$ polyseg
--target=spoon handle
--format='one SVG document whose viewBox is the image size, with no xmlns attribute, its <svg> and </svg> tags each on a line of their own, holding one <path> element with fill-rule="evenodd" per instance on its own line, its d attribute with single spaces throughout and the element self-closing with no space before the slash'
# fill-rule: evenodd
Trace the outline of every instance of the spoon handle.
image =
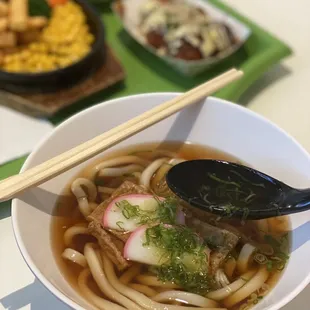
<svg viewBox="0 0 310 310">
<path fill-rule="evenodd" d="M 281 207 L 281 214 L 291 214 L 300 212 L 310 210 L 310 189 L 301 189 L 303 190 L 292 189 L 287 195 L 285 200 L 283 210 Z"/>
</svg>

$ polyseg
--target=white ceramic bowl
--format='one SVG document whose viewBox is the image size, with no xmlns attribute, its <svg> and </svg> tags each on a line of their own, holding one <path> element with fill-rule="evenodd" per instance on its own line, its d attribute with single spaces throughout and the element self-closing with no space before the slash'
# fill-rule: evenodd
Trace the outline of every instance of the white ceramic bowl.
<svg viewBox="0 0 310 310">
<path fill-rule="evenodd" d="M 208 98 L 205 102 L 200 103 L 185 110 L 121 143 L 117 148 L 127 145 L 137 143 L 164 140 L 186 140 L 210 146 L 231 154 L 246 162 L 253 167 L 280 179 L 295 187 L 310 187 L 310 157 L 306 152 L 295 140 L 269 121 L 242 107 L 216 98 Z M 13 201 L 12 213 L 13 227 L 18 245 L 26 262 L 37 278 L 55 295 L 65 303 L 75 309 L 91 309 L 80 295 L 75 292 L 62 276 L 53 257 L 50 241 L 50 231 L 51 213 L 58 195 L 73 176 L 88 163 L 84 163 L 37 188 L 29 191 Z M 28 158 L 22 169 L 23 171 L 75 146 L 177 95 L 172 93 L 163 94 L 148 94 L 123 98 L 103 103 L 86 110 L 69 119 L 54 130 L 52 134 L 41 142 Z M 269 295 L 262 302 L 257 305 L 256 310 L 278 310 L 296 296 L 310 282 L 310 243 L 307 242 L 310 235 L 309 212 L 292 216 L 291 219 L 294 230 L 292 243 L 293 251 L 287 267 L 281 280 Z"/>
</svg>

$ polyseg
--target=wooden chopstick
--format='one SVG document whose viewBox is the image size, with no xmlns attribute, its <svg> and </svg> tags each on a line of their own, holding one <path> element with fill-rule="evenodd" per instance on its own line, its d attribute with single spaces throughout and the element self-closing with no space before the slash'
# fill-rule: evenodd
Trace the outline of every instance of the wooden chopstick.
<svg viewBox="0 0 310 310">
<path fill-rule="evenodd" d="M 78 154 L 85 151 L 91 147 L 91 146 L 96 145 L 105 139 L 116 133 L 126 129 L 127 127 L 135 124 L 140 122 L 156 113 L 157 113 L 177 103 L 179 96 L 173 99 L 155 107 L 152 109 L 130 120 L 125 123 L 121 124 L 102 134 L 72 149 L 61 154 L 63 156 L 57 156 L 45 162 L 46 166 L 46 169 L 55 165 L 57 165 L 67 159 L 69 159 Z M 184 99 L 189 97 L 193 94 L 207 86 L 209 87 L 211 84 L 216 83 L 220 78 L 222 82 L 227 78 L 231 77 L 237 73 L 237 69 L 232 69 L 217 77 L 183 94 L 182 95 Z M 32 168 L 28 171 L 29 175 L 27 176 L 30 177 L 38 173 L 41 170 L 40 165 Z"/>
<path fill-rule="evenodd" d="M 232 69 L 223 74 L 175 98 L 155 107 L 132 119 L 110 130 L 51 159 L 20 174 L 8 178 L 0 182 L 0 201 L 9 200 L 17 194 L 31 187 L 39 185 L 81 163 L 93 157 L 112 146 L 174 114 L 187 106 L 197 102 L 230 83 L 238 79 L 243 75 L 242 71 Z"/>
</svg>

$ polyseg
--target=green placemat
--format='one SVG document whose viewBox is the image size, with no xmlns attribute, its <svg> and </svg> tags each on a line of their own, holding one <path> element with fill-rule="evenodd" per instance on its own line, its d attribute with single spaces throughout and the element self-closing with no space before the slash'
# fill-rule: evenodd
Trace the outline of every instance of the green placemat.
<svg viewBox="0 0 310 310">
<path fill-rule="evenodd" d="M 102 11 L 102 15 L 106 28 L 108 42 L 115 52 L 121 61 L 126 71 L 127 76 L 126 81 L 122 84 L 114 87 L 108 91 L 104 91 L 79 102 L 69 108 L 62 111 L 50 119 L 51 123 L 58 124 L 79 111 L 104 100 L 140 93 L 170 91 L 178 91 L 183 92 L 233 66 L 238 67 L 243 70 L 245 74 L 243 78 L 235 82 L 216 93 L 215 96 L 233 101 L 237 101 L 247 88 L 256 80 L 272 65 L 278 62 L 283 58 L 291 54 L 290 48 L 285 44 L 263 29 L 218 0 L 208 0 L 223 10 L 234 16 L 247 25 L 252 30 L 252 34 L 244 46 L 233 55 L 212 69 L 194 78 L 186 78 L 173 70 L 169 66 L 147 51 L 137 43 L 124 31 L 120 22 L 107 7 L 109 5 L 96 5 Z M 0 179 L 7 177 L 19 171 L 26 157 L 24 157 L 1 166 L 0 167 Z"/>
</svg>

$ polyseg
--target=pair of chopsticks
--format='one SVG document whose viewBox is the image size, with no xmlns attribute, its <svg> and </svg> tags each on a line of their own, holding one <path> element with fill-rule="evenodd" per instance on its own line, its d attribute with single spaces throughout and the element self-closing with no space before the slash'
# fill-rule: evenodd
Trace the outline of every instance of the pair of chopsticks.
<svg viewBox="0 0 310 310">
<path fill-rule="evenodd" d="M 122 141 L 159 122 L 188 106 L 201 100 L 230 83 L 240 78 L 243 74 L 241 70 L 232 69 L 221 75 L 175 98 L 155 107 L 144 113 L 100 135 L 65 152 L 20 174 L 8 178 L 0 182 L 0 201 L 8 200 L 14 197 L 19 193 L 27 189 L 43 183 L 95 156 Z"/>
</svg>

